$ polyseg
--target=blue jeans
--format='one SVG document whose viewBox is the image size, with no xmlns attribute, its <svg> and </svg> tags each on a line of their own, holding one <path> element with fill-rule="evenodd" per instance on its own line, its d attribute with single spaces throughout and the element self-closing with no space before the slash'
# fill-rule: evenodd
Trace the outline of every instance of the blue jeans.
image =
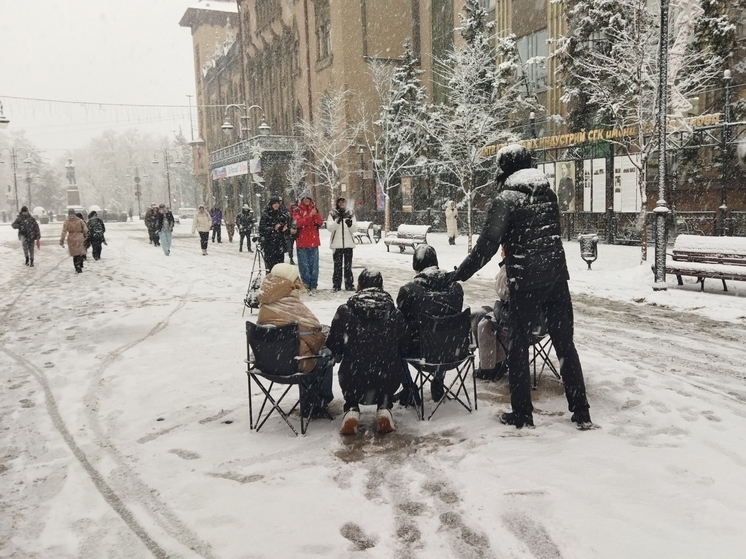
<svg viewBox="0 0 746 559">
<path fill-rule="evenodd" d="M 304 284 L 310 289 L 317 289 L 318 285 L 319 257 L 318 247 L 312 248 L 296 248 L 297 254 L 297 262 L 301 279 Z"/>
<path fill-rule="evenodd" d="M 172 242 L 172 232 L 163 230 L 159 231 L 159 237 L 161 246 L 165 254 L 169 254 Z"/>
</svg>

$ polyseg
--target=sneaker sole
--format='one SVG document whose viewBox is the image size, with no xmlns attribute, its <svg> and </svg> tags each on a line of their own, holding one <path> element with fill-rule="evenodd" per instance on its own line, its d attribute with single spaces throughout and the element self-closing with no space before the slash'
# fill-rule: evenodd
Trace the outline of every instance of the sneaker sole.
<svg viewBox="0 0 746 559">
<path fill-rule="evenodd" d="M 355 418 L 349 418 L 344 421 L 342 426 L 339 431 L 340 435 L 350 436 L 351 435 L 356 435 L 358 428 L 359 420 Z"/>
<path fill-rule="evenodd" d="M 395 431 L 395 428 L 392 422 L 389 418 L 390 417 L 382 416 L 376 418 L 378 433 L 382 434 L 386 434 Z"/>
</svg>

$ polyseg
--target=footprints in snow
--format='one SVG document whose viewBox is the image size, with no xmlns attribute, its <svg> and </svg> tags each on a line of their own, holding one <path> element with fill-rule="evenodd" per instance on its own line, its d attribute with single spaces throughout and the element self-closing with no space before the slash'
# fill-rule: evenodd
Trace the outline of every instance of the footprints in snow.
<svg viewBox="0 0 746 559">
<path fill-rule="evenodd" d="M 375 546 L 377 542 L 372 538 L 366 535 L 360 526 L 352 522 L 348 522 L 341 527 L 340 534 L 354 544 L 357 550 L 364 551 Z"/>
</svg>

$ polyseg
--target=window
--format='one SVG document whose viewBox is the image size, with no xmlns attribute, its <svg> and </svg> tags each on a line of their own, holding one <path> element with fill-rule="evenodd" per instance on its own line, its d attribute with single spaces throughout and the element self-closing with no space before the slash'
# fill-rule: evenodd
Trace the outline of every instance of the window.
<svg viewBox="0 0 746 559">
<path fill-rule="evenodd" d="M 486 11 L 491 11 L 495 9 L 496 0 L 480 0 L 480 4 L 482 8 Z"/>
<path fill-rule="evenodd" d="M 316 25 L 317 53 L 317 62 L 323 62 L 330 58 L 332 54 L 330 9 L 328 2 L 320 2 L 314 4 L 314 13 Z"/>
<path fill-rule="evenodd" d="M 530 87 L 532 94 L 543 91 L 547 89 L 547 72 L 546 68 L 547 46 L 548 35 L 546 28 L 532 34 L 519 38 L 516 43 L 518 52 L 522 66 L 520 74 L 525 75 Z"/>
<path fill-rule="evenodd" d="M 281 6 L 278 0 L 256 0 L 255 8 L 256 14 L 256 22 L 258 30 L 263 28 L 270 24 L 275 19 L 281 15 Z"/>
</svg>

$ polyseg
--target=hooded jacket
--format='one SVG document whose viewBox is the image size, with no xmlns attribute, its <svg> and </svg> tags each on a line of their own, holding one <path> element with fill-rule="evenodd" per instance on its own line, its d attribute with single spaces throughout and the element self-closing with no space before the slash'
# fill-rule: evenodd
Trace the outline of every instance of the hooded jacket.
<svg viewBox="0 0 746 559">
<path fill-rule="evenodd" d="M 250 233 L 255 221 L 252 210 L 247 209 L 243 209 L 242 211 L 236 219 L 236 224 L 238 228 L 239 232 L 243 232 Z"/>
<path fill-rule="evenodd" d="M 461 313 L 463 305 L 463 289 L 460 284 L 449 281 L 448 273 L 435 266 L 431 266 L 421 271 L 411 281 L 400 288 L 397 298 L 397 305 L 407 323 L 411 343 L 410 356 L 419 356 L 419 315 L 424 314 L 435 317 L 443 317 Z"/>
<path fill-rule="evenodd" d="M 95 213 L 87 222 L 87 226 L 89 230 L 89 238 L 91 241 L 102 242 L 105 240 L 105 234 L 106 228 L 104 223 L 102 219 L 97 216 Z"/>
<path fill-rule="evenodd" d="M 219 208 L 216 207 L 210 210 L 209 214 L 211 218 L 213 226 L 219 226 L 222 224 L 223 214 Z"/>
<path fill-rule="evenodd" d="M 88 233 L 88 229 L 86 224 L 82 219 L 70 214 L 64 222 L 60 239 L 60 244 L 64 247 L 64 242 L 67 237 L 68 252 L 70 256 L 82 256 L 86 255 L 85 238 Z"/>
<path fill-rule="evenodd" d="M 257 298 L 260 304 L 257 320 L 257 324 L 271 324 L 277 326 L 282 326 L 292 323 L 297 323 L 300 334 L 299 350 L 298 355 L 303 356 L 317 355 L 324 345 L 325 338 L 319 321 L 300 299 L 300 291 L 302 284 L 298 278 L 294 281 L 268 273 L 263 281 Z M 299 370 L 306 372 L 311 372 L 315 365 L 315 360 L 304 360 L 299 362 Z"/>
<path fill-rule="evenodd" d="M 323 219 L 312 200 L 311 205 L 305 205 L 302 201 L 305 197 L 311 199 L 309 192 L 304 192 L 301 196 L 301 202 L 294 206 L 292 210 L 292 218 L 296 225 L 298 230 L 296 244 L 296 248 L 312 248 L 319 247 L 321 243 L 318 228 L 324 224 Z M 312 210 L 316 210 L 316 213 L 312 215 Z"/>
<path fill-rule="evenodd" d="M 195 215 L 193 219 L 192 228 L 192 234 L 196 231 L 204 233 L 210 231 L 212 227 L 212 220 L 210 216 L 207 211 L 201 212 L 198 211 Z"/>
<path fill-rule="evenodd" d="M 466 281 L 492 258 L 503 243 L 506 253 L 506 271 L 510 290 L 525 290 L 536 289 L 554 282 L 567 281 L 569 277 L 561 237 L 557 197 L 550 187 L 547 177 L 537 169 L 523 167 L 498 177 L 498 183 L 503 181 L 503 187 L 489 209 L 482 232 L 474 248 L 455 273 L 455 280 Z"/>
<path fill-rule="evenodd" d="M 272 204 L 280 201 L 279 198 L 271 198 L 268 204 L 263 211 L 260 218 L 259 228 L 259 232 L 261 239 L 261 246 L 266 258 L 271 261 L 281 259 L 283 254 L 286 250 L 286 242 L 285 237 L 286 233 L 282 230 L 285 225 L 289 227 L 290 219 L 287 211 L 281 204 L 277 210 L 273 209 Z M 276 224 L 280 224 L 279 228 L 275 229 Z"/>
<path fill-rule="evenodd" d="M 395 307 L 391 295 L 379 288 L 368 288 L 360 291 L 351 296 L 347 302 L 339 307 L 332 322 L 326 346 L 341 360 L 339 371 L 339 382 L 346 401 L 359 402 L 368 390 L 381 391 L 391 397 L 400 385 L 402 366 L 401 361 L 406 355 L 408 349 L 407 328 L 401 312 Z"/>
</svg>

